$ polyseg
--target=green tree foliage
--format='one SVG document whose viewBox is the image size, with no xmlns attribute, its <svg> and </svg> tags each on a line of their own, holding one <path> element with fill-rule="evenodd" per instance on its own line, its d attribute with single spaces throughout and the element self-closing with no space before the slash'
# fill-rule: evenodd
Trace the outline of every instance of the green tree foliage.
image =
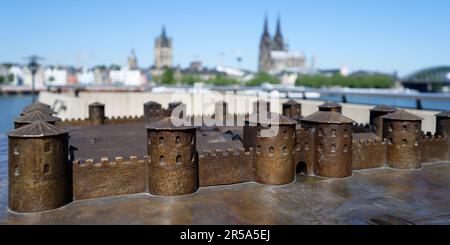
<svg viewBox="0 0 450 245">
<path fill-rule="evenodd" d="M 264 73 L 259 73 L 255 75 L 254 78 L 247 82 L 247 86 L 258 86 L 264 83 L 279 84 L 280 82 L 280 81 L 277 77 L 269 75 L 270 74 Z"/>
<path fill-rule="evenodd" d="M 14 75 L 12 74 L 8 74 L 7 78 L 7 82 L 13 82 L 14 80 Z"/>
<path fill-rule="evenodd" d="M 346 77 L 339 75 L 330 76 L 318 75 L 301 75 L 297 78 L 296 85 L 299 86 L 304 86 L 317 88 L 324 87 L 338 87 L 361 88 L 389 88 L 394 85 L 394 81 L 393 77 L 387 75 L 377 74 L 372 75 L 368 75 L 352 76 Z"/>
<path fill-rule="evenodd" d="M 207 84 L 211 84 L 215 85 L 220 86 L 232 85 L 239 84 L 239 81 L 233 78 L 223 75 L 216 75 L 214 78 L 207 81 L 206 82 Z"/>
<path fill-rule="evenodd" d="M 199 76 L 193 75 L 183 75 L 181 79 L 181 82 L 182 84 L 193 85 L 193 84 L 198 82 L 202 82 Z"/>
<path fill-rule="evenodd" d="M 161 83 L 164 84 L 175 84 L 175 81 L 173 69 L 169 68 L 165 70 L 161 77 Z"/>
<path fill-rule="evenodd" d="M 4 76 L 0 76 L 0 84 L 3 84 L 5 81 L 5 77 Z"/>
</svg>

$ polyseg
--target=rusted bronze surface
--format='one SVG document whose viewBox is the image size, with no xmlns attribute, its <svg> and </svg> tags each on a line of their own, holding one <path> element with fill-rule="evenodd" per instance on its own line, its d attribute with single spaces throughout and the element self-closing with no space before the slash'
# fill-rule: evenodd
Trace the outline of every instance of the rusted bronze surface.
<svg viewBox="0 0 450 245">
<path fill-rule="evenodd" d="M 387 114 L 392 113 L 396 111 L 396 109 L 390 106 L 384 105 L 378 105 L 370 110 L 370 119 L 369 124 L 372 125 L 372 129 L 374 133 L 380 137 L 382 137 L 383 133 L 383 121 L 382 116 L 383 116 Z"/>
<path fill-rule="evenodd" d="M 254 164 L 255 168 L 255 180 L 257 183 L 273 185 L 281 185 L 290 183 L 294 181 L 295 172 L 294 151 L 296 143 L 296 139 L 295 124 L 288 125 L 280 125 L 275 130 L 273 126 L 269 128 L 261 126 L 257 126 L 257 136 L 255 142 L 255 146 L 254 150 L 255 156 Z M 264 136 L 265 132 L 271 135 L 269 136 Z"/>
<path fill-rule="evenodd" d="M 101 103 L 97 102 L 96 102 L 89 105 L 89 118 L 91 122 L 92 125 L 103 125 L 105 120 L 105 105 Z"/>
<path fill-rule="evenodd" d="M 295 182 L 289 185 L 279 186 L 260 185 L 252 183 L 202 188 L 193 195 L 170 198 L 163 198 L 145 194 L 119 196 L 89 200 L 75 201 L 62 208 L 43 213 L 25 215 L 7 212 L 7 179 L 6 162 L 1 162 L 0 167 L 0 224 L 58 224 L 63 225 L 76 224 L 112 224 L 137 225 L 141 224 L 218 225 L 240 224 L 244 225 L 307 224 L 342 224 L 369 225 L 368 219 L 386 214 L 391 214 L 421 225 L 430 224 L 450 225 L 450 193 L 449 162 L 426 165 L 419 171 L 407 171 L 387 169 L 378 169 L 355 172 L 351 178 L 343 179 L 324 179 L 298 175 Z"/>
<path fill-rule="evenodd" d="M 342 106 L 339 104 L 333 101 L 328 101 L 323 104 L 319 106 L 319 111 L 333 111 L 338 113 L 342 113 Z"/>
<path fill-rule="evenodd" d="M 71 169 L 67 158 L 68 154 L 68 132 L 59 129 L 43 121 L 37 121 L 32 124 L 25 126 L 13 131 L 9 135 L 9 199 L 9 208 L 14 211 L 21 212 L 34 212 L 45 211 L 58 208 L 68 203 L 72 200 Z"/>
<path fill-rule="evenodd" d="M 358 134 L 353 134 L 353 148 L 352 165 L 354 170 L 359 170 L 382 167 L 386 165 L 387 143 L 380 138 L 374 133 L 360 133 Z"/>
<path fill-rule="evenodd" d="M 144 118 L 147 120 L 149 120 L 153 118 L 162 117 L 164 114 L 161 104 L 158 103 L 153 101 L 150 101 L 144 104 Z"/>
<path fill-rule="evenodd" d="M 288 117 L 265 111 L 261 114 L 243 115 L 247 120 L 245 127 L 216 127 L 206 126 L 195 128 L 169 117 L 161 120 L 157 117 L 141 118 L 108 119 L 104 121 L 105 125 L 61 124 L 71 130 L 70 153 L 60 151 L 53 159 L 74 159 L 73 174 L 73 182 L 74 194 L 66 195 L 79 200 L 128 194 L 150 193 L 155 195 L 174 196 L 195 193 L 199 187 L 225 185 L 248 182 L 255 182 L 268 185 L 284 185 L 294 181 L 296 172 L 303 175 L 339 178 L 351 176 L 353 170 L 382 167 L 387 163 L 396 168 L 415 168 L 424 161 L 445 161 L 449 159 L 449 138 L 425 136 L 420 132 L 420 118 L 400 110 L 383 117 L 387 139 L 397 139 L 391 145 L 401 142 L 403 147 L 414 140 L 415 153 L 410 148 L 389 149 L 389 144 L 385 143 L 373 133 L 355 133 L 353 121 L 334 111 L 319 111 L 303 119 L 301 125 Z M 68 132 L 45 122 L 33 123 L 34 127 L 26 126 L 10 133 L 10 138 L 36 140 L 40 137 L 57 137 Z M 32 182 L 37 186 L 46 186 L 45 178 Z M 44 158 L 46 153 L 36 151 L 34 156 Z M 10 195 L 11 201 L 18 204 L 18 196 Z M 52 190 L 52 195 L 59 197 L 61 190 Z M 17 167 L 9 165 L 9 169 L 15 173 Z M 32 143 L 34 149 L 39 149 L 39 143 Z M 72 173 L 66 173 L 66 178 L 72 180 Z M 198 116 L 186 120 L 197 120 L 202 118 Z M 71 185 L 61 186 L 72 191 Z M 152 122 L 146 129 L 144 122 Z M 48 149 L 51 144 L 45 144 L 43 148 Z M 44 166 L 46 172 L 51 166 Z M 55 203 L 50 197 L 49 202 Z"/>
<path fill-rule="evenodd" d="M 172 102 L 168 104 L 168 108 L 166 111 L 166 115 L 164 116 L 168 117 L 172 116 L 173 111 L 174 111 L 176 108 L 178 112 L 181 112 L 177 115 L 173 115 L 179 118 L 184 118 L 186 113 L 185 113 L 187 108 L 186 105 L 180 102 Z"/>
<path fill-rule="evenodd" d="M 302 117 L 302 108 L 301 104 L 292 99 L 282 105 L 283 110 L 282 108 L 283 115 L 288 117 L 299 122 Z"/>
<path fill-rule="evenodd" d="M 50 115 L 49 115 L 38 109 L 37 109 L 33 111 L 20 117 L 15 120 L 14 121 L 15 129 L 28 125 L 36 121 L 44 121 L 50 124 L 55 125 L 56 122 L 61 120 L 60 118 Z"/>
<path fill-rule="evenodd" d="M 329 124 L 319 123 L 315 132 L 316 144 L 316 155 L 315 174 L 319 176 L 334 178 L 344 178 L 352 175 L 352 136 L 351 132 L 352 126 L 350 123 L 334 124 Z"/>
<path fill-rule="evenodd" d="M 384 121 L 383 124 L 383 133 L 384 137 L 387 141 L 387 161 L 390 167 L 402 169 L 416 169 L 420 168 L 422 159 L 421 156 L 421 121 L 422 119 L 407 112 L 402 110 L 395 111 L 396 112 L 383 116 Z"/>
<path fill-rule="evenodd" d="M 437 134 L 447 138 L 450 138 L 450 111 L 445 111 L 447 112 L 442 112 L 436 115 L 436 132 Z"/>
<path fill-rule="evenodd" d="M 192 127 L 180 126 L 173 125 L 173 118 L 167 118 L 147 127 L 148 131 L 148 153 L 150 161 L 148 165 L 149 191 L 151 194 L 163 196 L 172 196 L 189 194 L 193 193 L 198 189 L 199 185 L 198 159 L 196 151 L 196 129 Z"/>
</svg>

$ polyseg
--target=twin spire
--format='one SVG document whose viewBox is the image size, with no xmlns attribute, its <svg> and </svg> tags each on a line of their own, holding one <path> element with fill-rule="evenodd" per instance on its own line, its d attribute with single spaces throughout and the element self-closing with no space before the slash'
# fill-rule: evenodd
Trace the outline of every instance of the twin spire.
<svg viewBox="0 0 450 245">
<path fill-rule="evenodd" d="M 276 32 L 272 42 L 273 47 L 272 45 L 273 50 L 285 50 L 284 42 L 282 33 L 281 28 L 281 22 L 280 17 L 278 14 L 276 28 Z M 266 40 L 271 39 L 271 36 L 269 30 L 268 23 L 268 19 L 267 14 L 265 15 L 264 26 L 263 34 L 262 38 Z"/>
</svg>

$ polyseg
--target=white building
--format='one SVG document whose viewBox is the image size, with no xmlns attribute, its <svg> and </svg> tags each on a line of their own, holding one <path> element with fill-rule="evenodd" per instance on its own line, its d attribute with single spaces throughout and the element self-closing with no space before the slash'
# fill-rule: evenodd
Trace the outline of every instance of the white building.
<svg viewBox="0 0 450 245">
<path fill-rule="evenodd" d="M 94 73 L 93 71 L 86 68 L 83 68 L 81 72 L 78 75 L 78 83 L 82 85 L 90 85 L 94 84 Z"/>
<path fill-rule="evenodd" d="M 119 70 L 110 70 L 109 75 L 112 84 L 121 84 L 125 86 L 140 86 L 143 84 L 142 79 L 142 75 L 140 70 L 131 70 L 127 67 L 123 67 Z"/>
<path fill-rule="evenodd" d="M 270 54 L 272 64 L 269 73 L 273 74 L 277 74 L 281 72 L 286 71 L 300 73 L 304 72 L 306 69 L 305 55 L 299 52 L 295 51 L 271 51 Z"/>
<path fill-rule="evenodd" d="M 49 67 L 45 69 L 44 75 L 45 79 L 45 83 L 46 85 L 63 86 L 68 84 L 68 73 L 66 69 L 50 67 Z"/>
</svg>

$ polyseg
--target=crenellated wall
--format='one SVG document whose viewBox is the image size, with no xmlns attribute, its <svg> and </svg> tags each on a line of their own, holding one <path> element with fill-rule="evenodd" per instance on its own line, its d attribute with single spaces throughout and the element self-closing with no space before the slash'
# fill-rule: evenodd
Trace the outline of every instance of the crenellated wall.
<svg viewBox="0 0 450 245">
<path fill-rule="evenodd" d="M 446 161 L 450 160 L 450 142 L 448 138 L 444 138 L 441 136 L 434 136 L 430 133 L 424 134 L 421 140 L 422 162 L 427 163 L 433 162 Z"/>
<path fill-rule="evenodd" d="M 110 162 L 108 158 L 102 158 L 100 163 L 94 163 L 94 161 L 89 159 L 83 162 L 77 161 L 73 161 L 73 190 L 74 200 L 90 199 L 111 196 L 129 194 L 142 193 L 146 191 L 147 183 L 147 167 L 148 162 L 147 158 L 140 160 L 135 155 L 126 160 L 122 157 L 116 157 L 114 161 Z"/>
<path fill-rule="evenodd" d="M 201 187 L 208 186 L 223 185 L 247 182 L 250 182 L 254 180 L 254 168 L 253 164 L 254 154 L 253 148 L 251 148 L 247 151 L 243 148 L 237 149 L 228 149 L 227 151 L 217 150 L 211 151 L 209 150 L 199 153 L 199 173 L 200 185 Z"/>
<path fill-rule="evenodd" d="M 360 139 L 358 140 L 353 140 L 352 146 L 353 150 L 352 165 L 354 170 L 360 170 L 364 169 L 377 168 L 385 166 L 387 161 L 386 158 L 387 150 L 387 146 L 386 142 L 381 140 L 375 139 Z"/>
</svg>

